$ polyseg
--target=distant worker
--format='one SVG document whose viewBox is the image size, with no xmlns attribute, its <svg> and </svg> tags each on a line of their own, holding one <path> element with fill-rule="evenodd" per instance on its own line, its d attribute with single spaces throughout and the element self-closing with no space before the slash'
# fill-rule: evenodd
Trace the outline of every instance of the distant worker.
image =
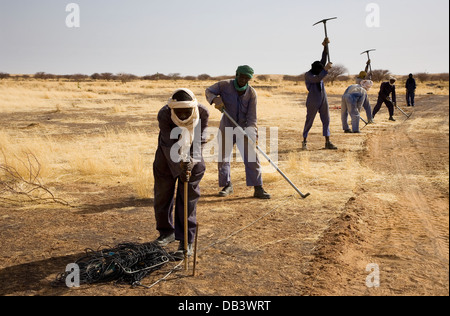
<svg viewBox="0 0 450 316">
<path fill-rule="evenodd" d="M 415 79 L 413 78 L 413 74 L 410 74 L 409 77 L 406 82 L 406 92 L 407 106 L 410 107 L 410 106 L 414 107 L 415 105 L 415 94 L 417 86 L 416 83 Z"/>
<path fill-rule="evenodd" d="M 303 150 L 308 150 L 307 141 L 308 135 L 312 127 L 317 114 L 319 112 L 323 127 L 323 136 L 326 138 L 325 149 L 335 150 L 338 148 L 330 142 L 331 133 L 330 128 L 330 120 L 329 105 L 323 79 L 328 75 L 328 71 L 332 68 L 333 64 L 331 63 L 326 63 L 328 52 L 328 45 L 330 42 L 328 38 L 326 38 L 322 44 L 324 48 L 321 61 L 314 62 L 310 71 L 305 74 L 305 83 L 309 92 L 306 103 L 307 111 L 306 121 L 304 126 L 302 147 Z"/>
<path fill-rule="evenodd" d="M 370 58 L 367 62 L 365 70 L 360 72 L 360 73 L 356 78 L 356 84 L 360 84 L 362 80 L 372 80 L 372 74 L 370 73 L 368 73 L 371 63 L 371 62 Z"/>
<path fill-rule="evenodd" d="M 209 103 L 215 105 L 216 109 L 222 112 L 225 110 L 255 141 L 257 138 L 257 95 L 255 89 L 249 85 L 249 81 L 254 77 L 254 70 L 248 65 L 238 67 L 235 79 L 221 81 L 206 89 L 206 98 Z M 262 169 L 259 158 L 254 147 L 250 143 L 246 137 L 239 132 L 235 133 L 237 127 L 230 121 L 226 115 L 223 115 L 220 124 L 218 137 L 219 149 L 219 160 L 218 164 L 219 178 L 219 186 L 224 188 L 219 192 L 219 197 L 226 197 L 234 193 L 233 186 L 231 180 L 231 167 L 230 163 L 234 146 L 236 143 L 244 162 L 246 175 L 246 183 L 248 187 L 254 187 L 254 197 L 258 199 L 271 199 L 271 196 L 263 188 Z"/>
<path fill-rule="evenodd" d="M 359 84 L 351 85 L 345 92 L 342 98 L 342 106 L 341 108 L 343 129 L 345 133 L 360 133 L 359 125 L 360 121 L 360 112 L 363 107 L 370 110 L 366 111 L 367 115 L 368 122 L 373 122 L 370 104 L 368 94 L 367 92 L 370 90 L 373 85 L 373 82 L 369 80 L 364 80 Z M 348 115 L 350 115 L 352 123 L 352 129 L 349 128 L 348 121 Z"/>
<path fill-rule="evenodd" d="M 392 121 L 396 121 L 394 118 L 394 107 L 396 104 L 396 91 L 395 87 L 396 79 L 397 78 L 391 77 L 389 81 L 390 82 L 383 82 L 381 85 L 377 103 L 374 109 L 372 117 L 375 118 L 376 114 L 380 111 L 382 105 L 384 102 L 389 111 L 389 116 L 390 114 L 389 120 Z M 392 101 L 390 96 L 392 93 Z"/>
<path fill-rule="evenodd" d="M 199 151 L 197 147 L 206 144 L 204 132 L 208 125 L 209 113 L 206 107 L 198 103 L 194 94 L 189 89 L 180 89 L 175 92 L 166 106 L 161 109 L 158 114 L 159 130 L 158 146 L 153 166 L 154 178 L 154 206 L 157 229 L 161 236 L 155 241 L 162 246 L 166 246 L 176 240 L 180 241 L 179 249 L 175 254 L 177 258 L 182 258 L 184 253 L 184 183 L 188 182 L 188 256 L 192 255 L 192 246 L 197 227 L 196 216 L 196 210 L 200 195 L 200 189 L 199 185 L 205 173 L 205 163 L 202 157 L 192 157 L 194 152 Z M 174 146 L 182 141 L 186 142 L 186 152 L 190 159 L 180 160 L 182 156 L 176 150 L 174 155 L 173 150 Z M 181 134 L 181 139 L 172 139 L 171 134 L 176 127 L 183 128 L 190 133 Z M 194 130 L 201 132 L 195 134 Z M 175 206 L 175 216 L 173 213 Z"/>
</svg>

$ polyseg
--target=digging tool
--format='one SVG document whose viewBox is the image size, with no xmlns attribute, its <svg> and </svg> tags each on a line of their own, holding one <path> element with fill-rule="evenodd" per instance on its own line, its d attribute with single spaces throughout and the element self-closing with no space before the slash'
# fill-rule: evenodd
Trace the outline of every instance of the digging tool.
<svg viewBox="0 0 450 316">
<path fill-rule="evenodd" d="M 360 116 L 360 120 L 364 122 L 365 124 L 366 127 L 369 123 L 366 121 L 361 117 Z"/>
<path fill-rule="evenodd" d="M 304 194 L 295 186 L 292 182 L 278 167 L 270 158 L 258 145 L 248 134 L 241 126 L 239 126 L 237 122 L 224 110 L 223 109 L 223 114 L 227 116 L 228 118 L 250 142 L 254 147 L 255 145 L 258 150 L 271 164 L 283 177 L 296 191 L 303 199 L 306 199 L 309 195 L 310 197 L 310 193 Z"/>
<path fill-rule="evenodd" d="M 408 120 L 412 115 L 413 114 L 409 114 L 409 115 L 402 110 L 399 106 L 398 107 L 396 103 L 395 106 L 395 108 L 396 106 L 398 110 L 399 109 L 407 118 Z"/>
<path fill-rule="evenodd" d="M 370 52 L 375 51 L 377 50 L 375 49 L 370 49 L 372 50 L 368 50 L 361 53 L 361 55 L 366 54 L 367 54 L 368 60 L 371 60 L 370 56 Z M 372 70 L 372 66 L 370 63 L 369 67 L 370 65 L 370 74 L 372 77 L 373 72 Z"/>
<path fill-rule="evenodd" d="M 191 172 L 187 170 L 187 180 L 184 184 L 184 263 L 185 271 L 189 270 L 188 269 L 188 197 L 189 181 L 191 176 Z"/>
<path fill-rule="evenodd" d="M 314 26 L 319 24 L 322 23 L 324 24 L 325 36 L 327 39 L 328 37 L 327 27 L 327 23 L 329 20 L 333 20 L 338 18 L 336 17 L 333 18 L 325 19 L 318 22 L 313 25 Z M 328 58 L 328 62 L 331 63 L 331 58 L 330 56 L 328 44 L 327 43 Z"/>
<path fill-rule="evenodd" d="M 199 225 L 198 223 L 197 223 L 195 239 L 194 252 L 193 272 L 193 277 L 197 276 L 196 275 L 197 257 L 198 243 Z"/>
</svg>

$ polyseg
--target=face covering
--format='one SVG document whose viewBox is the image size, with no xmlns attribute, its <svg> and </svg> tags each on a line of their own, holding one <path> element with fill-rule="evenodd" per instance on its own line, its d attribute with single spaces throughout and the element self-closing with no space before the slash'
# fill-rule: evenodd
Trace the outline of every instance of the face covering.
<svg viewBox="0 0 450 316">
<path fill-rule="evenodd" d="M 319 61 L 313 62 L 311 71 L 314 75 L 318 75 L 323 71 L 324 67 Z"/>
<path fill-rule="evenodd" d="M 179 127 L 184 128 L 190 133 L 189 137 L 183 133 L 182 136 L 185 141 L 185 146 L 190 147 L 193 143 L 195 127 L 199 124 L 200 118 L 198 106 L 198 102 L 193 92 L 188 89 L 180 89 L 175 91 L 174 95 L 181 90 L 185 91 L 185 92 L 191 96 L 192 101 L 177 101 L 172 98 L 168 100 L 168 105 L 171 110 L 171 115 L 172 121 Z M 179 109 L 182 108 L 192 108 L 193 112 L 191 116 L 187 119 L 183 121 L 179 119 L 179 118 L 175 113 L 174 109 Z"/>
<path fill-rule="evenodd" d="M 234 81 L 234 85 L 235 89 L 239 92 L 243 92 L 246 91 L 249 85 L 247 83 L 244 87 L 240 87 L 238 83 L 238 79 L 236 78 Z"/>
</svg>

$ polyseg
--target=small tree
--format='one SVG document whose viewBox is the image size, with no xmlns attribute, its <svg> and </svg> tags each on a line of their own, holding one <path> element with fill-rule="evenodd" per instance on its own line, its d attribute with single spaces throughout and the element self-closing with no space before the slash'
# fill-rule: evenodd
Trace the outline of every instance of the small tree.
<svg viewBox="0 0 450 316">
<path fill-rule="evenodd" d="M 379 69 L 381 70 L 373 70 L 372 75 L 372 80 L 376 82 L 381 82 L 381 81 L 389 79 L 391 72 L 388 70 L 383 70 Z"/>
<path fill-rule="evenodd" d="M 431 77 L 429 73 L 423 72 L 421 73 L 417 73 L 415 76 L 419 81 L 423 83 L 424 82 L 429 81 Z"/>
<path fill-rule="evenodd" d="M 332 84 L 341 76 L 349 72 L 348 71 L 348 70 L 344 65 L 338 64 L 336 65 L 335 65 L 328 71 L 327 80 L 328 81 Z"/>
<path fill-rule="evenodd" d="M 211 78 L 211 76 L 207 74 L 202 74 L 196 77 L 198 78 L 196 79 L 201 80 L 210 80 Z"/>
<path fill-rule="evenodd" d="M 10 74 L 2 72 L 0 72 L 0 79 L 6 79 L 10 77 Z"/>
</svg>

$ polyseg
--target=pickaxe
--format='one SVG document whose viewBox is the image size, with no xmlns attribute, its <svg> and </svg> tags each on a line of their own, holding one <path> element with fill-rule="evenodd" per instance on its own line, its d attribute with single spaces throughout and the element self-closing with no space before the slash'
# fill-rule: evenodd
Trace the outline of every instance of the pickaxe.
<svg viewBox="0 0 450 316">
<path fill-rule="evenodd" d="M 325 37 L 328 38 L 327 25 L 327 21 L 337 19 L 337 17 L 335 17 L 333 18 L 325 19 L 318 22 L 313 25 L 314 26 L 318 24 L 323 23 L 324 25 L 325 33 Z M 327 43 L 328 57 L 328 62 L 331 63 L 331 61 L 328 45 Z"/>
<path fill-rule="evenodd" d="M 259 146 L 256 141 L 252 139 L 252 138 L 234 119 L 224 110 L 223 109 L 223 114 L 232 122 L 242 135 L 243 135 L 247 138 L 251 145 L 257 146 L 256 147 L 256 148 L 268 161 L 279 173 L 296 191 L 303 199 L 306 199 L 309 195 L 310 197 L 310 193 L 303 194 L 293 183 L 279 168 L 270 158 Z"/>
<path fill-rule="evenodd" d="M 377 50 L 375 49 L 370 49 L 372 50 L 368 50 L 361 53 L 361 55 L 366 54 L 367 54 L 368 60 L 372 60 L 370 58 L 370 52 L 375 51 Z M 370 73 L 372 76 L 373 71 L 372 73 L 372 66 L 370 63 Z"/>
<path fill-rule="evenodd" d="M 398 107 L 396 103 L 395 106 L 396 108 L 397 106 L 397 109 L 401 111 L 407 118 L 407 121 L 412 115 L 412 113 L 408 115 L 408 114 L 403 111 L 399 106 Z"/>
</svg>

